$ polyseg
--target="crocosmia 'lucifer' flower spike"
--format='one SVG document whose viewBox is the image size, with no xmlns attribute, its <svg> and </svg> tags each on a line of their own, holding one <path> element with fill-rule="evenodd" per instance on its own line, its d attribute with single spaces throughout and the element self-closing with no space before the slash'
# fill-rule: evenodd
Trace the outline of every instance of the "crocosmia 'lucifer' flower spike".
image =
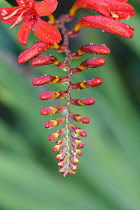
<svg viewBox="0 0 140 210">
<path fill-rule="evenodd" d="M 134 28 L 126 24 L 114 19 L 106 17 L 101 16 L 97 16 L 93 15 L 95 16 L 88 16 L 84 17 L 76 24 L 74 28 L 74 32 L 78 32 L 82 27 L 87 27 L 96 28 L 107 32 L 119 35 L 123 37 L 130 38 L 132 38 L 134 34 L 134 32 L 133 34 Z"/>
<path fill-rule="evenodd" d="M 126 1 L 107 0 L 77 0 L 70 11 L 70 15 L 73 16 L 78 8 L 87 8 L 92 10 L 107 17 L 109 17 L 117 19 L 127 19 L 133 16 L 134 16 L 134 8 L 129 4 L 125 3 Z"/>
<path fill-rule="evenodd" d="M 28 45 L 27 42 L 28 37 L 32 28 L 33 28 L 35 35 L 42 41 L 46 43 L 52 44 L 56 44 L 60 42 L 61 40 L 61 35 L 59 31 L 53 26 L 51 24 L 44 21 L 39 18 L 42 16 L 47 16 L 54 12 L 56 8 L 58 3 L 57 0 L 46 0 L 39 2 L 37 2 L 33 0 L 16 0 L 19 6 L 11 8 L 1 8 L 0 11 L 0 18 L 3 23 L 10 24 L 14 24 L 9 28 L 12 28 L 19 24 L 21 21 L 25 21 L 21 24 L 19 31 L 18 32 L 18 41 L 23 45 Z"/>
</svg>

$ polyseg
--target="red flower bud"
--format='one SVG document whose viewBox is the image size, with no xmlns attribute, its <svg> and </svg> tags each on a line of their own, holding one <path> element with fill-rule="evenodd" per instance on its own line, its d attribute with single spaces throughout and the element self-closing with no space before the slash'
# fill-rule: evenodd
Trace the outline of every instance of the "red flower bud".
<svg viewBox="0 0 140 210">
<path fill-rule="evenodd" d="M 51 141 L 53 141 L 60 137 L 64 134 L 65 130 L 65 128 L 63 128 L 56 131 L 56 132 L 48 136 L 48 140 Z"/>
<path fill-rule="evenodd" d="M 78 50 L 78 54 L 81 55 L 85 53 L 96 54 L 109 54 L 110 53 L 110 49 L 105 45 L 98 44 L 100 45 L 94 44 L 90 44 L 88 45 L 84 45 Z"/>
<path fill-rule="evenodd" d="M 133 34 L 134 28 L 130 26 L 115 19 L 110 18 L 101 16 L 97 16 L 93 15 L 95 16 L 88 16 L 84 17 L 76 24 L 74 28 L 74 32 L 78 32 L 82 27 L 87 27 L 96 28 L 107 32 L 115 34 L 128 38 L 132 38 L 134 34 L 134 32 Z"/>
<path fill-rule="evenodd" d="M 78 138 L 71 135 L 70 136 L 71 140 L 76 144 L 77 147 L 78 145 L 78 148 L 83 148 L 84 147 L 84 143 Z"/>
<path fill-rule="evenodd" d="M 64 164 L 66 161 L 68 157 L 66 154 L 63 158 L 64 159 L 60 159 L 58 163 L 58 167 L 59 166 L 65 165 Z"/>
<path fill-rule="evenodd" d="M 49 75 L 45 75 L 43 76 L 37 77 L 33 79 L 32 84 L 32 85 L 36 86 L 45 85 L 43 84 L 57 83 L 57 82 L 59 79 L 59 77 L 57 76 Z"/>
<path fill-rule="evenodd" d="M 87 135 L 85 131 L 80 128 L 75 126 L 71 124 L 69 124 L 69 128 L 75 133 L 78 135 L 83 136 L 81 137 L 86 137 L 86 135 Z"/>
<path fill-rule="evenodd" d="M 71 147 L 74 152 L 76 152 L 77 155 L 82 155 L 82 152 L 79 148 L 78 149 L 76 145 L 70 144 Z"/>
<path fill-rule="evenodd" d="M 71 151 L 70 154 L 71 155 L 70 162 L 71 160 L 74 164 L 78 164 L 79 162 L 79 160 L 76 155 L 74 155 Z"/>
<path fill-rule="evenodd" d="M 99 67 L 105 64 L 106 62 L 104 58 L 102 57 L 98 58 L 96 58 L 88 59 L 84 61 L 80 64 L 81 65 L 77 67 L 82 70 L 83 70 L 87 68 L 94 68 Z"/>
<path fill-rule="evenodd" d="M 70 103 L 74 105 L 81 106 L 86 106 L 91 105 L 95 103 L 95 100 L 92 98 L 87 98 L 83 99 L 71 99 Z"/>
<path fill-rule="evenodd" d="M 51 44 L 47 44 L 41 41 L 36 43 L 35 44 L 26 50 L 21 53 L 18 57 L 18 63 L 20 63 L 20 64 L 28 61 L 39 55 L 45 51 L 51 48 L 52 45 Z"/>
<path fill-rule="evenodd" d="M 59 151 L 56 157 L 57 160 L 59 160 L 63 159 L 66 154 L 67 150 L 67 147 L 64 147 L 63 149 Z"/>
<path fill-rule="evenodd" d="M 65 143 L 66 139 L 65 138 L 63 139 L 58 141 L 52 149 L 53 152 L 57 152 Z"/>
<path fill-rule="evenodd" d="M 44 56 L 34 58 L 32 62 L 32 66 L 36 67 L 39 66 L 43 66 L 51 64 L 56 64 L 56 66 L 59 62 L 56 57 L 48 55 L 44 55 Z"/>
<path fill-rule="evenodd" d="M 81 123 L 90 123 L 90 119 L 87 117 L 82 116 L 77 114 L 70 113 L 70 115 L 69 116 L 74 120 Z"/>
<path fill-rule="evenodd" d="M 46 75 L 38 77 L 37 77 L 33 79 L 32 84 L 32 85 L 36 86 L 45 85 L 43 84 L 57 83 L 62 84 L 66 82 L 68 80 L 66 78 L 62 77 L 55 76 L 51 75 Z"/>
<path fill-rule="evenodd" d="M 65 91 L 53 91 L 55 92 L 51 91 L 47 91 L 49 92 L 42 92 L 39 97 L 41 100 L 49 100 L 57 98 L 65 98 L 63 97 L 67 96 L 67 92 Z"/>
<path fill-rule="evenodd" d="M 95 78 L 93 79 L 81 82 L 74 84 L 72 84 L 72 88 L 77 90 L 81 90 L 85 88 L 88 88 L 97 87 L 103 83 L 102 79 L 98 78 Z"/>
<path fill-rule="evenodd" d="M 58 171 L 61 172 L 65 172 L 68 165 L 66 162 L 64 165 L 60 167 Z M 64 176 L 64 175 L 63 174 L 63 176 Z"/>
<path fill-rule="evenodd" d="M 44 126 L 46 127 L 44 128 L 51 128 L 62 124 L 65 120 L 65 119 L 66 118 L 62 117 L 54 120 L 47 121 Z"/>
<path fill-rule="evenodd" d="M 53 114 L 62 112 L 65 108 L 65 106 L 57 106 L 53 107 L 49 106 L 51 107 L 46 107 L 41 109 L 40 112 L 42 115 L 52 115 Z"/>
</svg>

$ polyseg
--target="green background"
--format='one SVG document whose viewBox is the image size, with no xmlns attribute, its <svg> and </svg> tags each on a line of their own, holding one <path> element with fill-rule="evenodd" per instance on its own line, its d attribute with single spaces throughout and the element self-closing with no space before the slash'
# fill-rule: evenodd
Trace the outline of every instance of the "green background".
<svg viewBox="0 0 140 210">
<path fill-rule="evenodd" d="M 72 112 L 90 117 L 91 121 L 89 125 L 80 125 L 83 129 L 87 131 L 88 135 L 84 140 L 85 144 L 76 175 L 68 176 L 62 179 L 60 174 L 57 170 L 57 162 L 55 159 L 55 154 L 50 151 L 54 144 L 47 141 L 47 136 L 52 133 L 56 129 L 49 131 L 43 127 L 44 122 L 52 118 L 58 117 L 59 114 L 49 117 L 41 116 L 39 112 L 42 107 L 53 105 L 53 106 L 65 103 L 60 100 L 55 100 L 47 102 L 41 101 L 38 98 L 39 93 L 45 90 L 65 90 L 64 86 L 55 84 L 36 88 L 31 85 L 31 81 L 36 75 L 49 74 L 61 76 L 65 76 L 65 72 L 51 65 L 46 67 L 37 68 L 33 68 L 30 63 L 19 65 L 17 63 L 17 55 L 27 47 L 20 46 L 17 41 L 17 33 L 19 26 L 9 31 L 9 25 L 0 24 L 0 210 L 61 210 L 65 209 L 98 210 L 140 210 L 140 121 L 139 117 L 140 95 L 140 23 L 140 2 L 135 0 L 134 5 L 136 9 L 136 16 L 125 22 L 135 28 L 135 35 L 133 39 L 128 39 L 94 29 L 85 28 L 81 30 L 78 37 L 71 40 L 70 45 L 73 52 L 78 50 L 81 45 L 90 43 L 105 44 L 111 49 L 111 55 L 102 56 L 108 61 L 105 66 L 95 69 L 88 69 L 72 78 L 73 82 L 78 82 L 96 77 L 102 78 L 104 82 L 100 87 L 96 88 L 87 89 L 80 91 L 72 91 L 73 98 L 93 97 L 96 102 L 93 106 L 87 107 L 80 107 L 72 106 Z M 75 67 L 84 60 L 94 56 L 89 54 L 83 56 L 71 64 Z M 82 15 L 88 15 L 95 14 L 90 11 L 81 9 L 75 22 L 79 20 Z M 63 61 L 64 57 L 63 54 L 58 54 L 53 51 L 47 51 Z M 29 42 L 30 47 L 36 40 L 32 32 Z M 7 6 L 5 1 L 0 0 L 0 8 Z M 72 27 L 74 22 L 67 27 Z"/>
</svg>

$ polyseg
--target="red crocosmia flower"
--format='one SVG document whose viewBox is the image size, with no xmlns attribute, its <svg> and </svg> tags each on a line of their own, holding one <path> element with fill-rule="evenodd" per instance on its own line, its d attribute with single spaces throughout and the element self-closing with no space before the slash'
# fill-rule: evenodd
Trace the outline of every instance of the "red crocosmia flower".
<svg viewBox="0 0 140 210">
<path fill-rule="evenodd" d="M 118 19 L 127 19 L 133 16 L 134 16 L 134 9 L 130 4 L 124 3 L 127 1 L 117 0 L 119 1 L 115 0 L 77 0 L 72 8 L 70 12 L 70 15 L 74 15 L 76 10 L 79 8 L 87 8 L 95 11 L 96 12 L 101 14 L 107 17 L 110 17 Z"/>
<path fill-rule="evenodd" d="M 100 16 L 95 16 L 91 15 L 93 16 L 88 16 L 84 17 L 76 24 L 74 28 L 74 32 L 78 32 L 82 27 L 88 27 L 100 29 L 107 32 L 115 34 L 128 38 L 132 38 L 134 34 L 134 32 L 133 34 L 134 28 L 126 24 L 114 19 L 106 17 Z"/>
<path fill-rule="evenodd" d="M 21 44 L 26 46 L 27 44 L 27 40 L 31 30 L 33 28 L 35 35 L 42 41 L 46 43 L 55 44 L 60 42 L 61 38 L 60 32 L 53 26 L 51 24 L 44 21 L 39 18 L 42 16 L 47 16 L 54 12 L 56 8 L 58 3 L 57 0 L 46 0 L 39 2 L 37 2 L 33 0 L 16 0 L 19 6 L 11 8 L 1 8 L 0 11 L 0 17 L 3 23 L 10 24 L 14 24 L 9 28 L 12 28 L 19 24 L 22 21 L 24 21 L 20 27 L 19 31 L 18 32 L 18 40 Z"/>
</svg>

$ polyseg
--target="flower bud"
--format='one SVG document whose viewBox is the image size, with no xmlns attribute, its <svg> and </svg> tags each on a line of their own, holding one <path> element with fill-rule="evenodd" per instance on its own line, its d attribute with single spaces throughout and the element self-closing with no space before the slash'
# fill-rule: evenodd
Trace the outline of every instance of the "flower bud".
<svg viewBox="0 0 140 210">
<path fill-rule="evenodd" d="M 58 171 L 61 172 L 65 172 L 65 171 L 68 166 L 68 164 L 66 162 L 64 165 L 60 167 Z M 64 176 L 64 175 L 63 174 L 63 176 Z"/>
<path fill-rule="evenodd" d="M 32 84 L 33 86 L 37 86 L 53 83 L 57 83 L 62 84 L 66 82 L 68 80 L 66 78 L 62 77 L 55 76 L 51 75 L 42 75 L 44 76 L 37 77 L 33 79 Z"/>
<path fill-rule="evenodd" d="M 77 147 L 76 145 L 70 144 L 71 147 L 74 152 L 78 155 L 82 155 L 82 151 L 78 148 Z"/>
<path fill-rule="evenodd" d="M 39 97 L 41 100 L 49 100 L 57 98 L 65 98 L 63 97 L 67 96 L 67 92 L 65 91 L 49 91 L 47 92 L 42 92 Z"/>
<path fill-rule="evenodd" d="M 78 50 L 78 54 L 81 55 L 87 53 L 94 54 L 98 54 L 96 55 L 101 54 L 109 54 L 110 53 L 110 49 L 105 45 L 99 44 L 87 44 L 89 45 L 84 45 Z"/>
<path fill-rule="evenodd" d="M 65 108 L 65 106 L 57 106 L 53 107 L 49 106 L 51 107 L 46 107 L 41 109 L 40 112 L 42 115 L 52 115 L 53 114 L 62 112 Z"/>
<path fill-rule="evenodd" d="M 39 57 L 39 56 L 33 59 L 32 64 L 32 66 L 36 67 L 41 66 L 43 66 L 51 64 L 55 65 L 60 68 L 63 69 L 66 67 L 66 63 L 60 62 L 56 57 L 48 55 L 46 55 Z"/>
<path fill-rule="evenodd" d="M 63 159 L 66 154 L 67 150 L 67 147 L 65 147 L 59 151 L 56 157 L 57 160 L 59 160 Z"/>
<path fill-rule="evenodd" d="M 56 132 L 48 136 L 48 140 L 51 141 L 57 140 L 56 139 L 61 137 L 64 133 L 65 132 L 65 128 L 63 128 L 56 131 Z"/>
<path fill-rule="evenodd" d="M 44 126 L 46 127 L 44 128 L 49 128 L 57 126 L 62 124 L 65 120 L 65 118 L 63 117 L 59 118 L 58 118 L 54 120 L 47 121 Z"/>
<path fill-rule="evenodd" d="M 75 143 L 78 148 L 83 148 L 84 147 L 84 143 L 78 138 L 73 136 L 74 135 L 70 135 L 71 140 Z"/>
<path fill-rule="evenodd" d="M 18 63 L 20 63 L 20 64 L 28 61 L 39 55 L 45 51 L 51 48 L 51 44 L 49 44 L 45 43 L 41 41 L 36 43 L 35 44 L 21 53 L 18 57 Z"/>
<path fill-rule="evenodd" d="M 63 158 L 64 159 L 60 159 L 58 163 L 58 167 L 59 166 L 65 165 L 64 164 L 66 161 L 68 157 L 66 154 Z"/>
<path fill-rule="evenodd" d="M 106 63 L 105 59 L 102 57 L 98 58 L 96 58 L 88 59 L 82 62 L 78 67 L 80 70 L 83 70 L 87 68 L 96 68 L 102 66 Z"/>
<path fill-rule="evenodd" d="M 65 143 L 66 139 L 65 138 L 60 140 L 59 140 L 52 149 L 53 152 L 57 152 Z"/>
<path fill-rule="evenodd" d="M 78 135 L 83 136 L 81 137 L 86 137 L 86 135 L 87 135 L 85 131 L 80 128 L 75 126 L 71 124 L 69 124 L 69 128 L 75 133 Z"/>
<path fill-rule="evenodd" d="M 94 79 L 89 80 L 77 83 L 73 84 L 72 83 L 72 88 L 77 90 L 81 90 L 85 88 L 90 88 L 97 87 L 103 83 L 102 79 L 98 78 L 94 78 Z"/>
<path fill-rule="evenodd" d="M 70 115 L 69 116 L 74 120 L 81 123 L 87 123 L 85 124 L 90 123 L 90 119 L 87 117 L 82 116 L 77 114 L 70 113 Z"/>
<path fill-rule="evenodd" d="M 86 106 L 91 105 L 95 103 L 95 100 L 92 98 L 87 98 L 83 99 L 71 99 L 70 103 L 74 105 L 81 106 Z"/>
</svg>

